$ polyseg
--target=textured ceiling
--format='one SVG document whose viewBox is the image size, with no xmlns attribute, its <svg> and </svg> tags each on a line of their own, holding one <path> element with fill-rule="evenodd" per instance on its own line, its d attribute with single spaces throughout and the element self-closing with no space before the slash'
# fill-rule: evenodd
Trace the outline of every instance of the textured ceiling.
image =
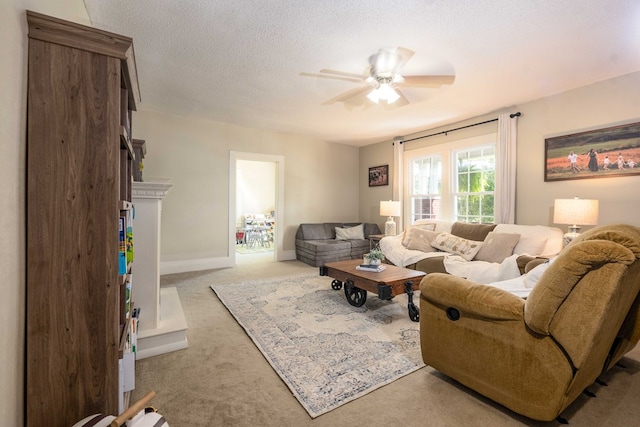
<svg viewBox="0 0 640 427">
<path fill-rule="evenodd" d="M 324 140 L 359 146 L 454 122 L 624 74 L 640 70 L 640 1 L 636 0 L 412 0 L 215 0 L 84 0 L 93 26 L 133 37 L 142 97 L 141 108 L 161 111 L 280 132 L 301 134 Z M 353 73 L 364 73 L 370 56 L 383 47 L 406 46 L 416 53 L 401 70 L 405 75 L 456 73 L 455 84 L 438 88 L 408 88 L 402 90 L 411 103 L 400 108 L 389 109 L 380 105 L 367 104 L 367 108 L 349 108 L 344 104 L 321 105 L 345 91 L 359 87 L 358 83 L 302 76 L 325 68 Z"/>
</svg>

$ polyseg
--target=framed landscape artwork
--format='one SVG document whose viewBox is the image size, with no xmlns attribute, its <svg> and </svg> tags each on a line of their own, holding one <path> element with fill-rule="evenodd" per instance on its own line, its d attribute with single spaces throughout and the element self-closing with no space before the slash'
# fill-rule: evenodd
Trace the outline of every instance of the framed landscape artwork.
<svg viewBox="0 0 640 427">
<path fill-rule="evenodd" d="M 640 175 L 640 123 L 622 125 L 550 138 L 545 139 L 545 181 L 551 181 Z"/>
<path fill-rule="evenodd" d="M 380 186 L 388 185 L 389 181 L 388 180 L 388 165 L 383 165 L 381 166 L 369 167 L 369 187 Z"/>
</svg>

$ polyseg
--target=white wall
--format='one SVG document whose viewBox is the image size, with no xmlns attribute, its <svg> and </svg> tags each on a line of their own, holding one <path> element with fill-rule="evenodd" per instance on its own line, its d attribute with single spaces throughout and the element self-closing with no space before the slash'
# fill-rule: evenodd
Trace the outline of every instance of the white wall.
<svg viewBox="0 0 640 427">
<path fill-rule="evenodd" d="M 520 111 L 522 115 L 518 120 L 516 212 L 516 222 L 520 224 L 556 225 L 566 230 L 566 225 L 552 224 L 552 211 L 554 199 L 573 197 L 600 199 L 599 224 L 626 223 L 640 226 L 640 218 L 637 214 L 640 203 L 640 195 L 634 189 L 640 186 L 640 175 L 627 177 L 544 182 L 544 143 L 545 138 L 616 125 L 640 121 L 640 99 L 637 94 L 640 87 L 640 71 L 499 111 L 510 112 Z M 360 214 L 363 221 L 384 222 L 377 213 L 379 201 L 391 197 L 391 185 L 383 188 L 368 188 L 364 178 L 369 166 L 393 162 L 393 152 L 390 140 L 362 148 L 360 152 Z M 406 150 L 496 131 L 498 122 L 483 125 L 406 143 Z M 406 140 L 497 118 L 498 111 L 444 127 L 426 130 L 420 133 L 405 136 Z"/>
<path fill-rule="evenodd" d="M 2 327 L 0 338 L 0 416 L 2 426 L 23 426 L 23 417 L 25 321 L 25 185 L 26 145 L 26 98 L 28 34 L 25 9 L 88 25 L 89 20 L 82 0 L 59 0 L 55 2 L 48 0 L 3 0 L 0 5 L 0 107 L 2 112 L 0 116 L 0 191 L 0 231 L 3 243 L 0 247 L 0 257 L 2 264 L 0 271 L 0 323 Z"/>
<path fill-rule="evenodd" d="M 640 185 L 640 175 L 626 177 L 544 182 L 544 142 L 545 138 L 620 124 L 640 121 L 640 98 L 638 94 L 640 86 L 640 71 L 625 76 L 601 82 L 522 105 L 518 108 L 523 114 L 519 122 L 516 214 L 518 222 L 525 224 L 542 223 L 552 223 L 552 210 L 554 199 L 575 197 L 599 199 L 600 203 L 599 224 L 626 223 L 640 226 L 638 211 L 640 207 L 640 194 L 636 190 Z M 567 225 L 559 225 L 565 230 Z"/>
<path fill-rule="evenodd" d="M 143 106 L 133 117 L 133 133 L 136 138 L 146 140 L 147 153 L 144 160 L 144 178 L 146 182 L 153 177 L 173 177 L 174 187 L 163 202 L 161 259 L 163 263 L 184 262 L 184 266 L 195 264 L 186 262 L 202 259 L 210 260 L 203 266 L 216 266 L 216 260 L 224 261 L 228 256 L 228 211 L 229 165 L 230 151 L 281 156 L 285 157 L 283 223 L 280 231 L 284 233 L 284 250 L 290 258 L 295 256 L 295 232 L 301 222 L 359 221 L 358 208 L 359 189 L 358 182 L 358 148 L 315 140 L 311 138 L 250 129 L 222 123 L 144 110 Z"/>
</svg>

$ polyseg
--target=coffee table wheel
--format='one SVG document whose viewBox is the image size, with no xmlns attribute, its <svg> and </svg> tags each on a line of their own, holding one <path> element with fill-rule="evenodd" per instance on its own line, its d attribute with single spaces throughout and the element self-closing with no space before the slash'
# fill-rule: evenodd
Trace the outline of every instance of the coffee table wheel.
<svg viewBox="0 0 640 427">
<path fill-rule="evenodd" d="M 357 307 L 363 306 L 366 301 L 367 296 L 367 292 L 364 290 L 354 286 L 345 286 L 344 290 L 346 298 L 350 305 Z"/>
<path fill-rule="evenodd" d="M 332 289 L 336 290 L 340 290 L 342 287 L 342 282 L 336 279 L 334 279 L 331 284 Z"/>
<path fill-rule="evenodd" d="M 419 321 L 419 310 L 415 304 L 411 303 L 409 304 L 408 305 L 408 312 L 409 316 L 412 321 L 417 322 Z"/>
</svg>

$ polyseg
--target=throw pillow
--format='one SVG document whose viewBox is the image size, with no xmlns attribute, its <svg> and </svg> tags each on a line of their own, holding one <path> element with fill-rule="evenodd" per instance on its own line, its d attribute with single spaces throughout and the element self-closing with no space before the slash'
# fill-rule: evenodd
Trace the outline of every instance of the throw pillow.
<svg viewBox="0 0 640 427">
<path fill-rule="evenodd" d="M 403 246 L 406 242 L 405 248 L 413 250 L 418 250 L 424 252 L 434 252 L 438 250 L 431 245 L 432 240 L 436 238 L 439 233 L 431 230 L 423 229 L 419 227 L 410 227 L 405 233 L 405 237 L 403 240 Z"/>
<path fill-rule="evenodd" d="M 433 230 L 435 230 L 436 226 L 436 222 L 428 222 L 433 220 L 429 220 L 421 219 L 423 220 L 418 220 L 411 225 L 412 226 L 418 226 L 424 229 Z"/>
<path fill-rule="evenodd" d="M 514 249 L 520 238 L 520 234 L 510 233 L 498 233 L 491 231 L 493 232 L 489 232 L 475 258 L 477 260 L 495 263 L 501 263 L 508 257 L 512 255 Z"/>
<path fill-rule="evenodd" d="M 407 247 L 409 241 L 412 237 L 411 235 L 414 230 L 427 230 L 431 231 L 435 230 L 435 226 L 434 222 L 429 224 L 415 224 L 410 226 L 405 230 L 403 234 L 403 238 L 402 242 L 403 246 Z"/>
<path fill-rule="evenodd" d="M 435 248 L 460 256 L 467 261 L 471 261 L 480 249 L 482 245 L 482 242 L 465 239 L 446 232 L 440 232 L 430 244 Z"/>
<path fill-rule="evenodd" d="M 526 254 L 534 256 L 538 256 L 542 254 L 547 242 L 547 238 L 530 237 L 522 236 L 514 249 L 513 253 L 520 255 Z"/>
<path fill-rule="evenodd" d="M 336 240 L 364 240 L 364 231 L 363 224 L 359 224 L 359 225 L 347 228 L 335 227 L 336 235 Z"/>
<path fill-rule="evenodd" d="M 452 226 L 451 230 L 451 234 L 465 239 L 483 242 L 490 231 L 491 232 L 498 224 L 481 224 L 471 223 L 455 222 Z"/>
</svg>

